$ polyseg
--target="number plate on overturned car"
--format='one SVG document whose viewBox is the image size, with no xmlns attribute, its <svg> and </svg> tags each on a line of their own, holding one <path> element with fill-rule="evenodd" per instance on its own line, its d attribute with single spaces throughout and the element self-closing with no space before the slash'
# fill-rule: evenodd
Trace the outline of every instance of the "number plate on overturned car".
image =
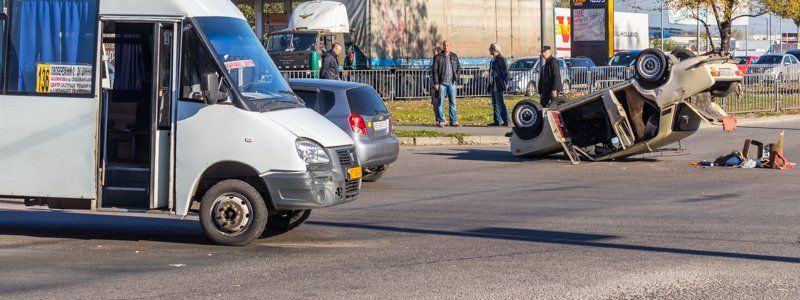
<svg viewBox="0 0 800 300">
<path fill-rule="evenodd" d="M 357 180 L 361 178 L 362 178 L 362 168 L 359 166 L 355 167 L 352 167 L 348 169 L 349 180 Z"/>
</svg>

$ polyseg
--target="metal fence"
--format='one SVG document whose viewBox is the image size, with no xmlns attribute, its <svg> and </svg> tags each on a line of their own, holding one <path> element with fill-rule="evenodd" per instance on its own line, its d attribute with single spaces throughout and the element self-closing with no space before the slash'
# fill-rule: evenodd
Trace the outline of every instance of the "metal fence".
<svg viewBox="0 0 800 300">
<path fill-rule="evenodd" d="M 723 108 L 732 113 L 742 113 L 796 109 L 800 109 L 800 65 L 751 65 L 747 70 L 741 93 L 722 99 Z M 399 69 L 397 70 L 352 70 L 340 72 L 341 80 L 363 83 L 372 86 L 387 101 L 430 98 L 432 87 L 429 70 L 423 69 Z M 587 93 L 608 87 L 633 77 L 634 73 L 631 67 L 601 66 L 600 67 L 574 68 L 562 71 L 562 79 L 565 93 Z M 457 95 L 461 97 L 488 97 L 489 72 L 485 69 L 466 69 L 461 71 Z M 509 71 L 508 94 L 533 96 L 537 93 L 538 73 L 531 70 Z M 299 78 L 315 78 L 317 74 L 313 71 L 283 71 L 282 73 L 286 79 Z"/>
</svg>

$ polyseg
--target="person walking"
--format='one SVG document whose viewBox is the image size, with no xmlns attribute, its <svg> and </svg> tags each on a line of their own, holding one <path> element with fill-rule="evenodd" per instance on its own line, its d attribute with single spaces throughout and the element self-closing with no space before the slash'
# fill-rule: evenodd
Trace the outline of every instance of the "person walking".
<svg viewBox="0 0 800 300">
<path fill-rule="evenodd" d="M 504 93 L 507 87 L 508 77 L 507 63 L 504 57 L 501 53 L 500 47 L 497 43 L 492 43 L 489 48 L 489 52 L 493 57 L 490 64 L 489 73 L 489 81 L 488 90 L 491 96 L 493 108 L 493 123 L 488 124 L 488 126 L 508 126 L 509 122 L 509 118 L 507 108 L 504 101 Z"/>
<path fill-rule="evenodd" d="M 543 61 L 540 65 L 540 70 L 539 74 L 540 76 L 538 84 L 538 92 L 540 95 L 542 107 L 546 108 L 551 102 L 554 99 L 563 91 L 561 73 L 560 67 L 556 58 L 552 54 L 550 46 L 543 46 L 541 52 Z"/>
<path fill-rule="evenodd" d="M 339 69 L 338 58 L 342 53 L 342 47 L 339 43 L 334 43 L 330 51 L 325 53 L 322 61 L 322 65 L 320 71 L 320 78 L 324 79 L 339 80 Z"/>
<path fill-rule="evenodd" d="M 448 98 L 449 110 L 449 122 L 451 126 L 461 126 L 457 121 L 456 95 L 456 91 L 459 75 L 461 70 L 458 56 L 452 52 L 452 46 L 450 41 L 444 40 L 442 52 L 435 57 L 433 67 L 433 74 L 435 83 L 434 88 L 439 94 L 439 102 L 436 111 L 437 126 L 441 127 L 445 127 L 443 109 L 445 96 Z"/>
<path fill-rule="evenodd" d="M 431 98 L 431 103 L 434 115 L 434 119 L 438 127 L 439 121 L 437 118 L 437 110 L 440 102 L 439 97 L 439 93 L 434 87 L 436 84 L 433 73 L 434 67 L 434 63 L 435 59 L 442 50 L 441 46 L 437 46 L 433 48 L 432 63 L 429 69 L 430 92 Z"/>
</svg>

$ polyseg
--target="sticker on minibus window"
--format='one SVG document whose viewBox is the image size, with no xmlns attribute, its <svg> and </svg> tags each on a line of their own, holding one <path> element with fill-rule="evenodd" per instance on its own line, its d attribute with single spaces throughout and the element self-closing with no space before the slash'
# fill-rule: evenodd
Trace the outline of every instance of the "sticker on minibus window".
<svg viewBox="0 0 800 300">
<path fill-rule="evenodd" d="M 255 65 L 253 60 L 239 60 L 237 61 L 233 61 L 225 62 L 224 64 L 227 70 L 237 69 L 249 67 L 254 67 Z"/>
<path fill-rule="evenodd" d="M 39 64 L 37 67 L 37 77 L 36 92 L 46 94 L 46 93 L 61 94 L 86 94 L 91 93 L 92 73 L 92 67 L 88 65 L 67 65 L 45 64 Z"/>
</svg>

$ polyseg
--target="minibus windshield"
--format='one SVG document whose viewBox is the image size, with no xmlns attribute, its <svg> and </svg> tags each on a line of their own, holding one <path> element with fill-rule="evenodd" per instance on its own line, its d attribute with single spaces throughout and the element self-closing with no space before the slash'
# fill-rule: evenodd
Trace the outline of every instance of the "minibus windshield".
<svg viewBox="0 0 800 300">
<path fill-rule="evenodd" d="M 195 19 L 197 27 L 203 32 L 210 43 L 211 50 L 230 76 L 233 85 L 251 109 L 260 111 L 269 110 L 276 102 L 302 104 L 302 100 L 294 94 L 262 46 L 245 20 L 235 18 L 219 17 L 200 17 Z"/>
</svg>

